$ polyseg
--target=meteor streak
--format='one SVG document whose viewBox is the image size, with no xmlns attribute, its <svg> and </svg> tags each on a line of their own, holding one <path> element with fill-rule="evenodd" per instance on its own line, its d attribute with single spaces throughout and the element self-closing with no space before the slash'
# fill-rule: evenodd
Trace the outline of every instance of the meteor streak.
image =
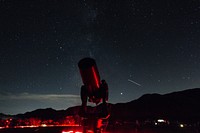
<svg viewBox="0 0 200 133">
<path fill-rule="evenodd" d="M 141 86 L 142 86 L 142 85 L 130 79 L 128 79 L 128 81 L 136 85 Z"/>
</svg>

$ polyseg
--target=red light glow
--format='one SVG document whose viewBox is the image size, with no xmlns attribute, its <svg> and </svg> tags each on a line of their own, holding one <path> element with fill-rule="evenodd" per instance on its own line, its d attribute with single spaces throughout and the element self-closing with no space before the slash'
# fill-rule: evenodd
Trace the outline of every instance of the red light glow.
<svg viewBox="0 0 200 133">
<path fill-rule="evenodd" d="M 94 75 L 95 81 L 98 88 L 99 88 L 98 78 L 97 77 L 94 67 L 92 67 L 92 71 Z"/>
<path fill-rule="evenodd" d="M 62 131 L 62 133 L 73 133 L 73 131 Z"/>
<path fill-rule="evenodd" d="M 83 132 L 77 131 L 62 131 L 62 133 L 81 133 Z"/>
</svg>

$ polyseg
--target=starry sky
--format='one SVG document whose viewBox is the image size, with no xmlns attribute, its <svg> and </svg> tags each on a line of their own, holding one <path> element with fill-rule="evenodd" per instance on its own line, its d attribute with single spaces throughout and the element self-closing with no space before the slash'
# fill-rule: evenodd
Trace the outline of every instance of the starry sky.
<svg viewBox="0 0 200 133">
<path fill-rule="evenodd" d="M 187 89 L 200 87 L 200 1 L 198 0 L 87 0 L 0 0 L 0 113 L 11 114 L 23 113 L 37 109 L 50 107 L 58 110 L 82 104 L 79 95 L 82 82 L 77 64 L 79 60 L 85 57 L 91 57 L 95 59 L 98 67 L 101 78 L 106 80 L 109 86 L 109 103 L 119 103 L 128 102 L 138 98 L 144 94 L 149 93 L 156 93 L 163 94 Z"/>
</svg>

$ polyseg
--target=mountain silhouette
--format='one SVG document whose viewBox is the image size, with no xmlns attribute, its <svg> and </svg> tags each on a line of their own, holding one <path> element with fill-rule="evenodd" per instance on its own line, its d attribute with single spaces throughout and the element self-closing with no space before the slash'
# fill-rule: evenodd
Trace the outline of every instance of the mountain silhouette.
<svg viewBox="0 0 200 133">
<path fill-rule="evenodd" d="M 108 104 L 108 107 L 111 115 L 110 116 L 110 121 L 115 121 L 119 120 L 124 121 L 130 121 L 139 120 L 152 119 L 163 118 L 171 120 L 178 120 L 189 121 L 191 122 L 200 120 L 200 88 L 193 88 L 195 89 L 190 89 L 182 91 L 174 92 L 166 94 L 160 95 L 162 94 L 146 94 L 135 100 L 126 103 Z M 67 116 L 74 116 L 79 114 L 80 106 L 75 106 L 69 108 L 65 110 L 55 110 L 51 108 L 43 109 L 38 109 L 31 112 L 27 112 L 23 114 L 19 114 L 12 117 L 14 117 L 23 119 L 26 118 L 38 118 L 43 120 L 48 119 L 56 120 L 59 119 L 63 118 Z M 93 107 L 88 107 L 88 111 L 92 112 L 97 111 L 101 112 L 102 107 L 102 103 L 95 108 Z M 9 115 L 0 114 L 0 118 L 5 117 Z"/>
<path fill-rule="evenodd" d="M 122 119 L 126 120 L 133 119 L 145 119 L 150 118 L 148 119 L 161 118 L 165 118 L 173 120 L 185 120 L 190 121 L 199 120 L 200 118 L 200 102 L 197 101 L 200 101 L 200 89 L 198 88 L 194 88 L 196 89 L 190 89 L 186 90 L 162 95 L 158 94 L 146 94 L 142 96 L 138 99 L 127 103 L 119 103 L 112 106 L 112 114 L 111 116 L 115 119 Z"/>
</svg>

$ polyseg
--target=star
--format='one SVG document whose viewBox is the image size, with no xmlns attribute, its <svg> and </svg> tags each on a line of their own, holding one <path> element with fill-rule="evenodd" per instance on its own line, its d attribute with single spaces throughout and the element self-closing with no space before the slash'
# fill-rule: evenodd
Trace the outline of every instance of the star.
<svg viewBox="0 0 200 133">
<path fill-rule="evenodd" d="M 1 65 L 0 70 L 1 93 L 4 92 L 15 95 L 26 92 L 40 94 L 55 94 L 59 92 L 66 94 L 79 95 L 80 89 L 83 84 L 80 72 L 77 65 L 78 61 L 86 57 L 90 57 L 94 58 L 101 78 L 107 81 L 109 88 L 109 102 L 113 103 L 124 102 L 128 102 L 135 99 L 144 94 L 153 92 L 158 93 L 172 92 L 189 88 L 199 87 L 200 71 L 199 72 L 200 64 L 200 38 L 200 25 L 199 16 L 200 4 L 198 1 L 186 0 L 176 7 L 173 0 L 168 0 L 163 3 L 158 1 L 153 2 L 144 0 L 117 1 L 113 3 L 105 0 L 105 2 L 85 0 L 81 1 L 68 1 L 56 2 L 56 6 L 52 8 L 56 1 L 43 2 L 32 1 L 23 3 L 19 2 L 0 0 L 2 5 L 0 15 L 2 17 L 1 21 L 0 40 L 0 61 Z M 19 108 L 18 103 L 22 103 L 22 101 L 14 101 L 1 104 L 0 111 L 7 114 L 11 113 L 16 114 L 15 110 L 21 110 L 22 113 L 27 111 L 25 106 Z M 65 102 L 60 108 L 71 106 L 73 104 Z M 34 105 L 29 107 L 33 109 L 39 105 L 30 103 L 23 105 Z M 16 107 L 9 106 L 16 102 Z M 12 101 L 12 99 L 4 99 L 7 101 Z M 48 103 L 44 103 L 45 108 Z M 33 81 L 33 84 L 27 84 Z M 57 103 L 51 105 L 54 107 Z"/>
</svg>

